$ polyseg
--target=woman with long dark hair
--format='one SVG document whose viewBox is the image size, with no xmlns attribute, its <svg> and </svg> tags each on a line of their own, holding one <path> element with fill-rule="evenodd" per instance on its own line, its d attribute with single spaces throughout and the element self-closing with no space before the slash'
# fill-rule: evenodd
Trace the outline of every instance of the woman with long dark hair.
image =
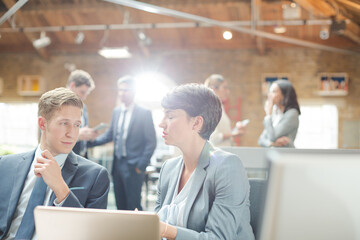
<svg viewBox="0 0 360 240">
<path fill-rule="evenodd" d="M 293 85 L 287 80 L 277 80 L 271 84 L 268 94 L 268 98 L 265 107 L 266 115 L 263 122 L 264 126 L 264 129 L 258 141 L 258 145 L 265 147 L 295 147 L 294 144 L 299 124 L 300 107 L 297 100 L 297 96 Z"/>
</svg>

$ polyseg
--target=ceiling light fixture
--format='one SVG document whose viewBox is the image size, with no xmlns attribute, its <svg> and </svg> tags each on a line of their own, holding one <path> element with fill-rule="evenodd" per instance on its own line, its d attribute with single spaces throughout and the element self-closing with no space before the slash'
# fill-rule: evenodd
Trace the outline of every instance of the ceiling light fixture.
<svg viewBox="0 0 360 240">
<path fill-rule="evenodd" d="M 80 32 L 79 31 L 75 38 L 74 42 L 79 45 L 83 42 L 85 37 L 84 33 Z"/>
<path fill-rule="evenodd" d="M 32 42 L 34 47 L 37 49 L 43 48 L 51 44 L 51 39 L 47 36 L 46 35 L 46 34 L 43 30 L 40 35 L 40 38 L 35 40 Z"/>
<path fill-rule="evenodd" d="M 224 31 L 223 33 L 223 37 L 225 40 L 229 40 L 232 39 L 232 33 L 229 31 Z"/>
<path fill-rule="evenodd" d="M 287 29 L 286 28 L 285 26 L 281 26 L 278 25 L 274 26 L 274 30 L 273 28 L 274 33 L 280 34 L 285 33 Z"/>
<path fill-rule="evenodd" d="M 127 47 L 117 48 L 105 48 L 105 47 L 101 49 L 98 52 L 100 55 L 106 58 L 112 59 L 119 58 L 130 58 L 132 55 L 129 51 Z"/>
</svg>

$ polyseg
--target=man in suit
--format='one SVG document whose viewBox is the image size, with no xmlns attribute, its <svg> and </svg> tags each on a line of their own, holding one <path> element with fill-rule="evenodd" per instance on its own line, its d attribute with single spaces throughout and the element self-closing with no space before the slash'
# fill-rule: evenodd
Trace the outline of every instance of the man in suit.
<svg viewBox="0 0 360 240">
<path fill-rule="evenodd" d="M 85 101 L 87 97 L 90 93 L 95 87 L 94 82 L 90 74 L 82 70 L 73 70 L 69 76 L 68 81 L 66 87 L 72 91 L 83 101 Z M 80 128 L 78 141 L 72 150 L 77 154 L 87 158 L 87 145 L 86 141 L 97 137 L 97 132 L 92 129 L 88 127 L 89 123 L 87 108 L 84 103 L 82 118 L 82 123 Z"/>
<path fill-rule="evenodd" d="M 148 110 L 134 103 L 135 91 L 135 82 L 133 78 L 129 76 L 118 79 L 118 95 L 121 101 L 121 106 L 114 109 L 110 126 L 107 132 L 97 138 L 92 142 L 88 142 L 88 146 L 95 146 L 104 144 L 113 141 L 114 143 L 114 158 L 112 172 L 117 209 L 132 210 L 136 208 L 142 211 L 141 202 L 141 190 L 145 175 L 145 170 L 149 163 L 156 146 L 156 138 L 151 111 Z"/>
<path fill-rule="evenodd" d="M 40 145 L 34 150 L 29 152 L 0 157 L 0 239 L 34 239 L 34 219 L 33 210 L 38 205 L 46 205 L 62 207 L 106 208 L 109 188 L 109 175 L 105 168 L 73 153 L 72 149 L 76 142 L 79 134 L 83 104 L 80 98 L 67 88 L 58 88 L 42 94 L 38 106 L 38 124 L 41 131 Z"/>
</svg>

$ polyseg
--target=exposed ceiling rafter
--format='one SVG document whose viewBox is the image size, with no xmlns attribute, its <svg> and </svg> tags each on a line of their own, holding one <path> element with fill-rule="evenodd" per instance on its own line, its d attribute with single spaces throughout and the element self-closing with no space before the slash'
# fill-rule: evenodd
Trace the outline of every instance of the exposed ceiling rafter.
<svg viewBox="0 0 360 240">
<path fill-rule="evenodd" d="M 337 19 L 346 19 L 345 16 L 341 15 L 338 10 L 339 9 L 334 9 L 334 7 L 330 4 L 325 1 L 311 0 L 293 0 L 301 6 L 306 10 L 311 12 L 315 15 L 320 15 L 325 17 L 329 17 L 336 16 Z M 351 40 L 359 44 L 360 44 L 360 26 L 350 20 L 346 20 L 346 28 L 343 32 L 342 34 Z"/>
<path fill-rule="evenodd" d="M 229 28 L 236 31 L 261 37 L 273 40 L 287 43 L 301 46 L 311 48 L 328 51 L 340 53 L 353 55 L 354 54 L 360 54 L 359 52 L 352 51 L 333 47 L 328 46 L 311 42 L 289 37 L 281 36 L 274 34 L 266 32 L 255 30 L 245 28 L 237 26 L 226 26 L 223 22 L 191 14 L 157 6 L 137 1 L 129 0 L 104 0 L 106 1 L 125 6 L 156 14 L 186 19 L 209 24 L 220 27 L 225 28 Z"/>
<path fill-rule="evenodd" d="M 42 48 L 38 49 L 34 47 L 34 48 L 37 52 L 42 58 L 47 59 L 49 58 L 49 55 L 46 49 L 44 48 Z M 25 21 L 26 23 L 26 19 L 23 15 L 21 11 L 22 10 L 17 10 L 17 16 L 16 21 L 17 19 L 18 24 L 23 24 Z M 14 0 L 2 0 L 2 1 L 6 6 L 9 10 L 10 9 L 16 4 Z M 28 40 L 32 43 L 36 38 L 33 33 L 25 32 L 24 33 L 25 35 Z"/>
</svg>

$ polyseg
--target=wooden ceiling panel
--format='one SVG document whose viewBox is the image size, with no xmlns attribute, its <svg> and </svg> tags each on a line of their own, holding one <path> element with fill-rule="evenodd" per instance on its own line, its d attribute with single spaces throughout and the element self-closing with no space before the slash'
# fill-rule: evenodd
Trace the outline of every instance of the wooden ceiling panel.
<svg viewBox="0 0 360 240">
<path fill-rule="evenodd" d="M 129 14 L 128 23 L 132 24 L 147 23 L 177 23 L 190 22 L 187 20 L 150 13 L 110 3 L 100 0 L 31 0 L 21 10 L 22 16 L 25 20 L 19 26 L 29 27 L 101 25 L 124 24 L 125 15 Z M 177 49 L 217 49 L 258 48 L 257 39 L 251 35 L 241 33 L 233 31 L 233 39 L 229 41 L 223 40 L 222 35 L 224 28 L 216 27 L 204 27 L 182 28 L 173 27 L 164 29 L 152 28 L 141 29 L 153 42 L 145 47 L 151 52 L 153 51 Z M 66 48 L 70 52 L 94 52 L 102 46 L 113 47 L 128 46 L 140 52 L 142 47 L 137 35 L 140 30 L 109 30 L 107 38 L 104 29 L 95 31 L 82 31 L 85 35 L 84 42 L 80 45 L 75 44 L 74 40 L 79 31 L 61 31 L 47 32 L 48 36 L 52 39 L 52 43 L 47 49 L 52 52 L 66 52 Z M 251 21 L 251 11 L 250 0 L 142 0 L 145 2 L 204 17 L 221 21 Z M 327 45 L 340 44 L 336 47 L 355 47 L 360 45 L 337 36 L 331 36 L 329 40 L 324 41 L 319 38 L 320 25 L 312 26 L 287 26 L 287 31 L 284 36 L 311 41 Z M 26 51 L 31 47 L 31 39 L 39 38 L 40 32 L 27 34 L 25 38 L 23 33 L 9 33 L 1 32 L 0 47 L 1 52 L 5 47 L 15 46 Z M 331 15 L 333 9 L 326 0 L 294 0 L 302 6 L 302 19 L 312 19 L 316 16 L 322 16 L 328 19 L 329 15 L 317 13 L 319 8 Z M 261 0 L 260 21 L 282 21 L 282 4 L 290 2 L 285 0 Z M 340 7 L 342 12 L 348 12 L 343 16 L 359 16 L 356 8 L 348 8 L 349 3 L 360 7 L 359 0 L 334 0 Z M 282 43 L 264 39 L 265 47 L 280 46 L 287 46 Z M 256 29 L 273 33 L 273 26 L 257 26 Z M 0 26 L 0 30 L 3 28 L 10 29 L 10 25 L 6 22 Z"/>
</svg>

